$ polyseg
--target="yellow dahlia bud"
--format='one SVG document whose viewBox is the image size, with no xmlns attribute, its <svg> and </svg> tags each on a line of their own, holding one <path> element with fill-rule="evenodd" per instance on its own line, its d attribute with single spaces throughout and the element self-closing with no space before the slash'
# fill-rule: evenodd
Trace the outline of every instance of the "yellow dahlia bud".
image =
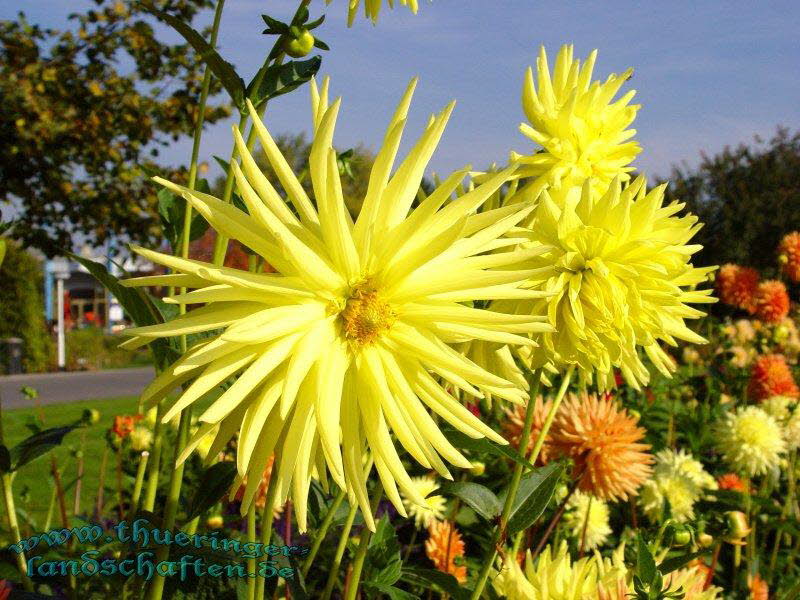
<svg viewBox="0 0 800 600">
<path fill-rule="evenodd" d="M 142 451 L 149 448 L 153 439 L 153 434 L 151 430 L 143 426 L 137 426 L 130 435 L 131 449 L 138 451 Z"/>
<path fill-rule="evenodd" d="M 313 49 L 315 40 L 312 34 L 306 28 L 296 28 L 295 34 L 285 40 L 283 44 L 283 48 L 286 54 L 294 58 L 300 58 L 306 56 Z"/>
<path fill-rule="evenodd" d="M 483 475 L 485 471 L 485 463 L 478 461 L 473 461 L 472 464 L 473 465 L 470 471 L 471 474 L 477 476 Z"/>
<path fill-rule="evenodd" d="M 217 529 L 221 528 L 224 524 L 224 520 L 222 515 L 217 514 L 207 518 L 206 523 L 207 527 L 211 529 Z"/>
<path fill-rule="evenodd" d="M 729 511 L 725 513 L 727 530 L 723 539 L 728 542 L 735 545 L 744 545 L 743 539 L 747 537 L 751 530 L 748 524 L 746 515 L 740 511 Z"/>
</svg>

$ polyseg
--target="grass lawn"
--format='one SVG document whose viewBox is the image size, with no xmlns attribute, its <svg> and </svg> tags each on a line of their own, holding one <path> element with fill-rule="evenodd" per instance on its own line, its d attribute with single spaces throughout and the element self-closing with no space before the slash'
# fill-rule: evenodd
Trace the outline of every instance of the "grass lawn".
<svg viewBox="0 0 800 600">
<path fill-rule="evenodd" d="M 81 513 L 87 513 L 95 500 L 98 486 L 99 472 L 105 442 L 105 433 L 112 425 L 114 415 L 136 413 L 138 398 L 133 396 L 98 400 L 88 400 L 74 403 L 42 406 L 41 411 L 35 407 L 7 410 L 3 410 L 3 427 L 7 446 L 11 447 L 32 434 L 25 424 L 36 416 L 43 414 L 45 428 L 67 425 L 80 418 L 85 409 L 97 409 L 100 413 L 99 423 L 70 432 L 64 439 L 63 444 L 50 453 L 36 459 L 21 468 L 14 479 L 13 488 L 19 514 L 21 534 L 40 532 L 45 524 L 53 487 L 51 472 L 51 454 L 55 456 L 61 473 L 62 484 L 69 487 L 66 493 L 67 514 L 71 515 L 75 498 L 74 483 L 77 471 L 77 463 L 71 452 L 83 446 L 84 470 L 81 498 Z M 107 484 L 113 481 L 114 467 L 114 456 L 110 454 L 106 479 Z M 51 527 L 60 526 L 57 506 L 51 522 Z"/>
</svg>

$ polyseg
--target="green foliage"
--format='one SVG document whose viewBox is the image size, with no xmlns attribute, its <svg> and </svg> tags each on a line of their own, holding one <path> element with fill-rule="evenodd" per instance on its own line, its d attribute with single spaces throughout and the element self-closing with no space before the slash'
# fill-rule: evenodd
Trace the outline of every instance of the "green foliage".
<svg viewBox="0 0 800 600">
<path fill-rule="evenodd" d="M 0 267 L 0 338 L 17 337 L 23 339 L 23 369 L 29 372 L 43 371 L 47 369 L 50 350 L 52 343 L 45 324 L 42 293 L 42 275 L 40 263 L 30 254 L 22 249 L 14 242 L 6 239 L 6 255 Z"/>
<path fill-rule="evenodd" d="M 769 274 L 775 272 L 775 258 L 776 248 L 782 236 L 789 231 L 800 229 L 800 177 L 800 132 L 790 133 L 787 129 L 779 128 L 776 134 L 767 142 L 756 136 L 754 145 L 742 144 L 735 148 L 726 148 L 714 157 L 704 155 L 699 166 L 694 169 L 675 167 L 670 176 L 671 183 L 667 191 L 667 198 L 687 202 L 687 210 L 697 215 L 705 225 L 694 239 L 694 243 L 702 244 L 703 248 L 694 258 L 695 264 L 708 265 L 732 262 L 755 267 Z"/>
<path fill-rule="evenodd" d="M 151 242 L 158 234 L 156 189 L 143 169 L 158 170 L 171 179 L 180 179 L 182 174 L 156 163 L 160 148 L 193 130 L 204 67 L 188 44 L 164 44 L 156 38 L 153 19 L 137 3 L 107 0 L 95 2 L 95 8 L 70 15 L 71 28 L 60 31 L 29 24 L 21 13 L 17 20 L 0 22 L 0 134 L 5 142 L 0 147 L 0 202 L 18 207 L 14 231 L 17 238 L 50 254 L 70 245 L 72 236 L 80 232 L 90 244 L 98 245 L 119 233 L 139 242 Z M 170 14 L 188 24 L 210 0 L 176 0 L 168 3 Z M 227 107 L 208 105 L 204 120 L 210 124 L 229 114 Z M 211 95 L 218 93 L 222 87 L 212 80 Z"/>
<path fill-rule="evenodd" d="M 120 341 L 119 337 L 107 333 L 99 327 L 85 327 L 66 332 L 65 339 L 65 345 L 67 349 L 67 370 L 120 368 L 135 365 L 144 365 L 152 362 L 147 348 L 132 350 L 118 348 Z M 55 355 L 53 354 L 50 362 L 55 362 Z"/>
</svg>

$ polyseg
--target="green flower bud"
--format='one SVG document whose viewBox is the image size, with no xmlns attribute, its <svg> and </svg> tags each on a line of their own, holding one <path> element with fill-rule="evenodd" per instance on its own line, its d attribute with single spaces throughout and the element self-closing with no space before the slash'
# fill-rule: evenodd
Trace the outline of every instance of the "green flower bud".
<svg viewBox="0 0 800 600">
<path fill-rule="evenodd" d="M 309 54 L 314 46 L 315 37 L 306 29 L 302 27 L 294 37 L 288 38 L 284 41 L 283 48 L 286 54 L 294 58 L 300 58 Z"/>
</svg>

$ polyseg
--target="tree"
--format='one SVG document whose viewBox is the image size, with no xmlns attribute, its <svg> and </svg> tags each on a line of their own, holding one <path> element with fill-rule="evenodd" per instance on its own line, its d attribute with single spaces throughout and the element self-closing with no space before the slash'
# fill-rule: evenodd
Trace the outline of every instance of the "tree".
<svg viewBox="0 0 800 600">
<path fill-rule="evenodd" d="M 0 137 L 0 203 L 15 207 L 15 234 L 25 245 L 37 247 L 49 255 L 72 246 L 72 236 L 80 233 L 89 244 L 100 245 L 109 237 L 118 236 L 141 242 L 149 242 L 158 234 L 157 187 L 149 182 L 147 172 L 159 171 L 172 179 L 181 179 L 181 171 L 156 164 L 160 147 L 192 132 L 204 68 L 188 44 L 163 44 L 156 39 L 152 21 L 134 1 L 94 0 L 98 8 L 68 17 L 75 28 L 61 31 L 30 25 L 21 12 L 17 20 L 0 22 Z M 159 2 L 161 8 L 189 23 L 210 0 L 173 0 Z M 227 106 L 206 106 L 205 123 L 212 123 L 230 113 Z M 221 87 L 214 81 L 210 93 L 216 94 Z"/>
<path fill-rule="evenodd" d="M 759 268 L 767 277 L 777 271 L 776 248 L 782 236 L 789 231 L 800 229 L 800 131 L 792 134 L 785 128 L 778 128 L 777 133 L 767 142 L 756 136 L 752 145 L 742 144 L 732 149 L 728 147 L 715 156 L 702 155 L 701 164 L 695 169 L 673 167 L 667 197 L 688 203 L 686 209 L 697 215 L 705 225 L 693 240 L 704 247 L 695 257 L 696 264 L 721 264 L 732 262 Z"/>
</svg>

